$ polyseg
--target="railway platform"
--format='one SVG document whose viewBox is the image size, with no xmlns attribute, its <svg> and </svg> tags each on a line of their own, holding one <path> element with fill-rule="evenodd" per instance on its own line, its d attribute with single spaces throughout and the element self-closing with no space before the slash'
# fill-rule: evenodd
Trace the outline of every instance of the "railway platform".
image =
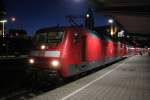
<svg viewBox="0 0 150 100">
<path fill-rule="evenodd" d="M 33 98 L 30 99 L 33 100 L 149 100 L 150 98 L 150 56 L 146 55 L 136 55 L 125 59 L 121 61 L 106 67 L 107 68 L 102 69 L 84 77 L 60 87 L 43 94 Z"/>
</svg>

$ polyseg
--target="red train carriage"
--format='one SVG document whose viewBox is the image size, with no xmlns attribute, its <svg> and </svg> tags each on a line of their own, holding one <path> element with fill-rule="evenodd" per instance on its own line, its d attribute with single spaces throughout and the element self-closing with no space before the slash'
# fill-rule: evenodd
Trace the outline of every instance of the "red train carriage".
<svg viewBox="0 0 150 100">
<path fill-rule="evenodd" d="M 55 76 L 70 77 L 78 74 L 92 69 L 100 66 L 101 65 L 114 61 L 119 59 L 126 55 L 127 55 L 127 50 L 126 45 L 114 40 L 102 33 L 99 33 L 85 29 L 86 28 L 76 27 L 58 27 L 54 28 L 48 28 L 42 29 L 37 31 L 35 37 L 35 44 L 32 51 L 31 50 L 29 62 L 33 67 L 30 67 L 30 70 L 35 71 L 41 71 L 37 73 L 42 73 L 42 75 Z"/>
</svg>

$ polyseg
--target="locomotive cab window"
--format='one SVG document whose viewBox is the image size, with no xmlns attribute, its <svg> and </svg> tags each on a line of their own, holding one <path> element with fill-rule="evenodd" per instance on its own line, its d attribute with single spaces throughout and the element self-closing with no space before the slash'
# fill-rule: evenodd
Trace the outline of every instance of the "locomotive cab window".
<svg viewBox="0 0 150 100">
<path fill-rule="evenodd" d="M 49 43 L 47 44 L 52 43 L 60 43 L 62 40 L 64 33 L 65 32 L 49 32 L 45 33 L 38 33 L 36 37 L 36 41 L 40 43 Z"/>
<path fill-rule="evenodd" d="M 47 38 L 47 42 L 50 43 L 60 43 L 62 40 L 64 32 L 49 32 Z"/>
<path fill-rule="evenodd" d="M 79 33 L 74 33 L 73 37 L 73 41 L 74 43 L 78 43 L 80 41 L 80 37 Z"/>
<path fill-rule="evenodd" d="M 46 34 L 44 33 L 40 33 L 42 34 L 38 34 L 35 38 L 36 42 L 42 43 L 46 43 L 47 38 L 46 40 Z"/>
</svg>

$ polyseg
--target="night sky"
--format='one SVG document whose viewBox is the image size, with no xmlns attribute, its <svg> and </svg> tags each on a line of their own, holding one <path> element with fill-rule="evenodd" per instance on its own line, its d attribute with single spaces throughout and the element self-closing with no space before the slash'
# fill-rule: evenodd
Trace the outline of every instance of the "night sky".
<svg viewBox="0 0 150 100">
<path fill-rule="evenodd" d="M 12 28 L 20 28 L 25 29 L 28 33 L 29 35 L 33 35 L 37 29 L 45 27 L 60 25 L 60 26 L 69 25 L 70 25 L 68 21 L 69 20 L 66 20 L 65 16 L 70 15 L 84 15 L 87 10 L 89 6 L 88 1 L 89 0 L 3 0 L 4 2 L 7 13 L 7 16 L 6 16 L 8 20 L 7 25 L 6 24 L 7 29 Z M 95 13 L 94 12 L 95 17 L 95 21 L 97 26 L 101 26 L 107 24 L 107 20 L 102 16 L 98 15 Z M 16 22 L 11 22 L 10 19 L 13 16 L 17 17 L 16 18 Z M 77 20 L 78 23 L 81 24 L 83 23 L 83 20 Z M 93 10 L 95 9 L 93 8 L 92 8 Z"/>
</svg>

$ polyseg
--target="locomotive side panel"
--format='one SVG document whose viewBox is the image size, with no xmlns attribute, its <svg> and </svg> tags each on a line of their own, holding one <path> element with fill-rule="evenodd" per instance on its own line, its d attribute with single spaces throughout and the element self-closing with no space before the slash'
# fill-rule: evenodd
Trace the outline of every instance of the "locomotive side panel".
<svg viewBox="0 0 150 100">
<path fill-rule="evenodd" d="M 107 44 L 104 38 L 102 33 L 90 32 L 89 32 L 85 35 L 87 35 L 87 41 L 86 39 L 87 43 L 86 41 L 87 45 L 86 52 L 87 66 L 87 70 L 90 70 L 99 66 L 105 64 L 106 48 L 106 44 Z"/>
<path fill-rule="evenodd" d="M 69 29 L 67 34 L 69 34 L 65 37 L 67 38 L 65 41 L 63 51 L 63 55 L 64 55 L 66 56 L 62 56 L 62 60 L 65 62 L 63 64 L 64 66 L 62 75 L 63 73 L 64 77 L 67 77 L 75 75 L 81 72 L 84 69 L 82 68 L 85 64 L 85 61 L 86 63 L 84 56 L 83 58 L 84 54 L 83 53 L 87 52 L 85 51 L 84 50 L 84 45 L 85 47 L 83 37 L 84 32 L 80 29 Z"/>
<path fill-rule="evenodd" d="M 91 33 L 88 33 L 87 36 L 87 46 L 86 51 L 87 61 L 88 63 L 96 61 L 100 61 L 104 59 L 105 57 L 105 48 L 106 48 L 104 44 L 105 44 L 105 41 L 100 38 L 95 34 L 94 35 L 91 31 Z"/>
</svg>

